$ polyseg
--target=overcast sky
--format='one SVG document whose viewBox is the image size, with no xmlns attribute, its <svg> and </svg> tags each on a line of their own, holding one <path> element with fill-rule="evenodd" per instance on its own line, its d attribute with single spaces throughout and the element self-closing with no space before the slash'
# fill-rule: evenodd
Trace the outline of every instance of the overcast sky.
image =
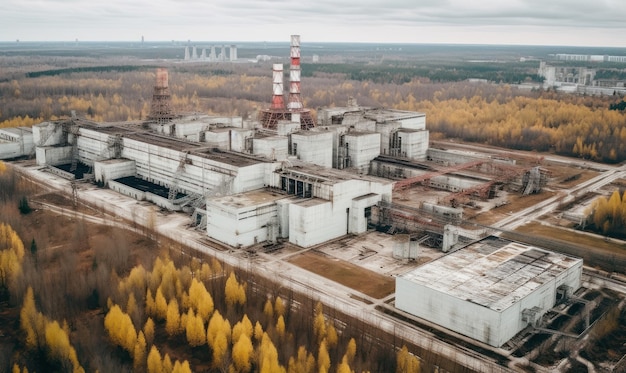
<svg viewBox="0 0 626 373">
<path fill-rule="evenodd" d="M 626 0 L 312 0 L 102 0 L 0 0 L 0 41 L 63 41 L 79 39 L 85 41 L 127 41 L 140 40 L 143 35 L 146 41 L 191 40 L 202 41 L 289 41 L 289 34 L 301 34 L 303 44 L 308 41 L 485 44 L 510 44 L 626 47 Z"/>
</svg>

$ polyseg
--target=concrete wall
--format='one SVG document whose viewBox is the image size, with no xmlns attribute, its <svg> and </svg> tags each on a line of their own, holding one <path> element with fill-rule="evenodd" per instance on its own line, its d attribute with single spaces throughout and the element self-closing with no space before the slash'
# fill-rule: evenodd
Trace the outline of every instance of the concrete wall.
<svg viewBox="0 0 626 373">
<path fill-rule="evenodd" d="M 404 157 L 416 160 L 425 160 L 426 158 L 429 145 L 429 131 L 408 131 L 398 130 L 398 137 L 402 140 L 401 151 Z"/>
<path fill-rule="evenodd" d="M 230 148 L 232 151 L 244 153 L 251 153 L 252 141 L 254 137 L 254 130 L 248 129 L 239 129 L 233 128 L 230 132 Z"/>
<path fill-rule="evenodd" d="M 275 201 L 266 204 L 251 206 L 243 206 L 239 208 L 230 208 L 223 204 L 217 204 L 207 201 L 207 234 L 214 239 L 235 247 L 245 247 L 261 242 L 265 242 L 268 238 L 268 226 L 278 222 L 278 215 Z"/>
<path fill-rule="evenodd" d="M 129 160 L 123 160 L 115 160 L 96 162 L 94 164 L 94 177 L 96 182 L 101 182 L 108 184 L 109 181 L 124 177 L 132 176 L 136 176 L 136 170 L 135 161 Z"/>
<path fill-rule="evenodd" d="M 231 150 L 230 141 L 230 129 L 215 129 L 217 130 L 206 131 L 204 135 L 205 141 L 209 147 L 227 151 Z"/>
<path fill-rule="evenodd" d="M 333 212 L 333 206 L 330 202 L 318 199 L 300 201 L 289 204 L 289 241 L 294 244 L 304 247 L 310 247 L 340 236 L 347 234 L 347 230 L 348 212 L 344 209 L 342 214 L 338 209 Z"/>
<path fill-rule="evenodd" d="M 437 324 L 461 334 L 497 347 L 501 345 L 499 334 L 500 319 L 500 313 L 472 302 L 456 298 L 428 287 L 416 284 L 398 275 L 396 279 L 396 298 L 395 305 L 399 309 Z"/>
<path fill-rule="evenodd" d="M 115 155 L 115 149 L 109 144 L 112 140 L 112 136 L 106 133 L 100 132 L 85 128 L 79 128 L 78 144 L 78 157 L 81 162 L 88 165 L 93 165 L 94 162 L 113 158 Z"/>
<path fill-rule="evenodd" d="M 0 129 L 0 159 L 7 159 L 30 155 L 34 150 L 34 144 L 32 130 L 28 128 L 17 127 L 19 128 L 14 128 Z"/>
<path fill-rule="evenodd" d="M 38 146 L 55 145 L 59 144 L 64 141 L 63 129 L 61 124 L 55 124 L 51 122 L 43 122 L 32 127 L 33 135 L 33 142 Z M 44 143 L 41 143 L 42 139 L 47 138 Z"/>
<path fill-rule="evenodd" d="M 364 133 L 352 134 L 348 133 L 344 137 L 346 151 L 350 161 L 349 163 L 349 167 L 355 168 L 361 173 L 369 173 L 370 163 L 374 158 L 380 155 L 380 143 L 381 135 L 378 133 Z M 339 163 L 341 163 L 341 157 L 339 157 Z M 340 165 L 338 168 L 342 168 Z"/>
<path fill-rule="evenodd" d="M 288 155 L 288 138 L 281 136 L 273 136 L 275 137 L 254 138 L 253 143 L 252 150 L 253 154 L 263 156 L 266 158 L 271 160 L 282 161 L 286 159 Z"/>
<path fill-rule="evenodd" d="M 325 132 L 303 131 L 304 132 L 293 133 L 291 136 L 291 145 L 290 154 L 295 155 L 300 160 L 325 167 L 331 168 L 333 163 L 332 160 L 332 153 L 330 150 L 333 146 L 333 134 L 330 132 Z"/>
<path fill-rule="evenodd" d="M 348 233 L 359 234 L 367 231 L 367 218 L 365 213 L 366 209 L 377 204 L 381 199 L 381 195 L 372 193 L 364 196 L 352 199 L 351 205 L 349 211 L 349 220 Z"/>
<path fill-rule="evenodd" d="M 128 196 L 137 200 L 142 201 L 146 199 L 146 193 L 137 189 L 131 187 L 113 180 L 108 181 L 108 187 L 113 190 L 121 194 Z"/>
<path fill-rule="evenodd" d="M 16 142 L 0 142 L 0 159 L 9 159 L 19 157 L 30 153 L 30 148 L 28 152 L 25 152 L 25 149 L 22 143 Z M 30 147 L 32 150 L 32 143 Z"/>
<path fill-rule="evenodd" d="M 72 146 L 58 147 L 36 147 L 36 155 L 37 165 L 41 166 L 46 165 L 54 165 L 52 166 L 68 163 L 70 163 L 72 159 Z"/>
</svg>

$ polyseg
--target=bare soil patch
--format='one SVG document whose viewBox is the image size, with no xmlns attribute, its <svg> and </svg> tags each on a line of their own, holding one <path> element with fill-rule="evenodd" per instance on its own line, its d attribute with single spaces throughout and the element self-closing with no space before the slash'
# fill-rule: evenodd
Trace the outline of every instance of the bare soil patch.
<svg viewBox="0 0 626 373">
<path fill-rule="evenodd" d="M 391 294 L 395 291 L 395 282 L 393 278 L 381 275 L 345 261 L 334 258 L 330 258 L 321 253 L 313 251 L 309 251 L 290 258 L 289 262 L 309 271 L 334 281 L 370 296 L 374 298 L 379 299 Z"/>
</svg>

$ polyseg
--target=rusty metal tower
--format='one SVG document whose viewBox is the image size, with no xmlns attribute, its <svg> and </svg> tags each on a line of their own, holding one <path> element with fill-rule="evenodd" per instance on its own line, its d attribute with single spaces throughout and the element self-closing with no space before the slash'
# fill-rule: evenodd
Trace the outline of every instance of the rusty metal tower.
<svg viewBox="0 0 626 373">
<path fill-rule="evenodd" d="M 153 94 L 150 113 L 148 118 L 160 124 L 170 122 L 174 116 L 171 109 L 171 97 L 169 92 L 168 79 L 168 71 L 164 68 L 157 68 L 156 73 L 156 81 Z"/>
</svg>

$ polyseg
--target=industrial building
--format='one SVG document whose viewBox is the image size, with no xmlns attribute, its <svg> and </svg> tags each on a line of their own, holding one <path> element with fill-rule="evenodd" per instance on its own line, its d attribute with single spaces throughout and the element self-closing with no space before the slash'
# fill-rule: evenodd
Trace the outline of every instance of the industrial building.
<svg viewBox="0 0 626 373">
<path fill-rule="evenodd" d="M 9 159 L 27 156 L 34 151 L 34 147 L 33 136 L 31 127 L 16 127 L 14 128 L 0 128 L 0 159 Z"/>
<path fill-rule="evenodd" d="M 396 277 L 396 308 L 435 323 L 454 331 L 493 346 L 500 347 L 527 326 L 539 325 L 542 316 L 558 302 L 564 300 L 581 286 L 582 260 L 568 256 L 513 242 L 491 237 L 482 240 L 460 250 L 424 265 L 406 274 Z"/>
<path fill-rule="evenodd" d="M 392 251 L 394 260 L 415 261 L 419 245 L 425 244 L 453 253 L 397 278 L 396 307 L 494 346 L 499 346 L 554 304 L 555 294 L 574 291 L 580 284 L 581 261 L 537 249 L 487 239 L 463 248 L 483 236 L 485 231 L 473 232 L 458 227 L 463 218 L 462 202 L 468 198 L 489 199 L 505 189 L 524 194 L 539 193 L 548 176 L 541 167 L 522 168 L 509 159 L 430 148 L 424 113 L 360 106 L 351 98 L 346 107 L 318 108 L 317 124 L 300 99 L 300 39 L 292 35 L 289 99 L 283 99 L 282 64 L 273 64 L 272 102 L 256 119 L 198 114 L 180 116 L 171 109 L 167 70 L 157 69 L 151 110 L 146 122 L 98 123 L 77 117 L 37 124 L 27 131 L 22 129 L 0 131 L 0 158 L 35 155 L 37 165 L 69 180 L 85 179 L 141 201 L 149 201 L 167 210 L 188 212 L 191 225 L 204 230 L 209 238 L 237 249 L 286 242 L 306 249 L 349 234 L 358 235 L 374 228 L 390 234 L 401 233 Z M 393 197 L 417 185 L 445 192 L 449 196 L 438 201 L 417 201 L 415 205 L 400 203 Z"/>
</svg>

